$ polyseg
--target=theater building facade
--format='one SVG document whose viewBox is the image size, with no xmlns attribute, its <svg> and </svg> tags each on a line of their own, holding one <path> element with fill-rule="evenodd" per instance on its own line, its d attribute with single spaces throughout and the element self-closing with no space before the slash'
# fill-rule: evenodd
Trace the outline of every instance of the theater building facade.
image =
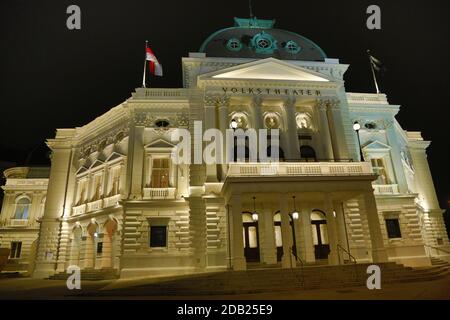
<svg viewBox="0 0 450 320">
<path fill-rule="evenodd" d="M 28 168 L 13 168 L 6 172 L 5 196 L 1 213 L 0 246 L 15 249 L 11 260 L 22 261 L 34 277 L 43 278 L 65 270 L 71 264 L 83 268 L 114 269 L 123 277 L 179 274 L 274 265 L 287 269 L 298 264 L 344 264 L 350 260 L 379 263 L 393 261 L 410 266 L 428 266 L 434 254 L 447 259 L 439 248 L 450 248 L 449 242 L 427 161 L 426 150 L 431 142 L 422 140 L 421 133 L 403 130 L 395 117 L 401 106 L 389 103 L 384 94 L 346 92 L 344 78 L 348 65 L 327 57 L 321 48 L 311 41 L 295 33 L 275 28 L 273 20 L 235 19 L 235 26 L 214 32 L 202 45 L 199 51 L 182 58 L 183 89 L 137 88 L 127 100 L 82 127 L 57 129 L 56 136 L 47 142 L 52 152 L 49 178 L 34 179 L 27 176 Z M 179 163 L 172 161 L 178 143 L 172 138 L 182 129 L 189 130 L 191 137 L 201 139 L 206 129 L 217 128 L 223 135 L 233 122 L 233 128 L 279 130 L 279 162 L 250 161 L 246 155 L 227 164 Z M 202 121 L 202 132 L 194 128 L 195 121 Z M 357 133 L 353 128 L 355 121 L 361 127 Z M 36 248 L 31 250 L 32 238 L 36 240 Z M 19 241 L 24 254 L 17 253 Z"/>
</svg>

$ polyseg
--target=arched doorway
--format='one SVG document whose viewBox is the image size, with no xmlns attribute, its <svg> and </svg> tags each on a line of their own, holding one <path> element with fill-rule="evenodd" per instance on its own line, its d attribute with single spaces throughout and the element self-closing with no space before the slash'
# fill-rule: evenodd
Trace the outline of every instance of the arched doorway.
<svg viewBox="0 0 450 320">
<path fill-rule="evenodd" d="M 243 233 L 244 255 L 247 262 L 260 262 L 259 241 L 258 226 L 258 222 L 252 219 L 252 214 L 248 212 L 244 212 L 242 215 L 243 225 Z"/>
<path fill-rule="evenodd" d="M 306 145 L 300 147 L 300 154 L 301 160 L 308 162 L 313 162 L 317 161 L 315 150 L 310 146 Z"/>
<path fill-rule="evenodd" d="M 313 210 L 311 214 L 311 222 L 313 242 L 315 250 L 315 259 L 327 259 L 330 252 L 330 248 L 329 243 L 326 217 L 325 213 L 319 210 Z"/>
<path fill-rule="evenodd" d="M 274 223 L 275 241 L 277 253 L 277 261 L 281 261 L 283 254 L 283 242 L 282 238 L 281 221 L 281 216 L 279 211 L 277 211 L 273 217 Z M 292 248 L 293 253 L 297 258 L 297 252 L 296 243 L 295 238 L 296 240 L 295 229 L 294 224 L 291 215 L 289 215 L 290 224 L 292 232 L 293 245 Z"/>
<path fill-rule="evenodd" d="M 117 223 L 115 219 L 108 219 L 103 227 L 103 231 L 101 259 L 101 268 L 110 268 L 114 267 L 114 259 L 115 253 L 114 247 L 115 237 L 117 230 Z M 97 248 L 98 250 L 98 243 Z"/>
</svg>

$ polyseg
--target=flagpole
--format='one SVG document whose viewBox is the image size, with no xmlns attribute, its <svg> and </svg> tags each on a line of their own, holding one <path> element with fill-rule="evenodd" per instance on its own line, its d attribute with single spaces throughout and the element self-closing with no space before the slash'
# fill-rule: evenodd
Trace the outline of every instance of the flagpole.
<svg viewBox="0 0 450 320">
<path fill-rule="evenodd" d="M 143 74 L 142 87 L 145 88 L 146 88 L 146 66 L 147 56 L 146 58 L 147 52 L 148 42 L 146 39 L 145 43 L 145 47 L 146 51 L 145 49 L 144 65 Z"/>
<path fill-rule="evenodd" d="M 378 94 L 380 93 L 376 77 L 375 72 L 373 66 L 373 62 L 371 58 L 370 51 L 371 50 L 367 50 L 369 61 L 372 73 L 375 86 L 376 90 L 377 95 Z"/>
</svg>

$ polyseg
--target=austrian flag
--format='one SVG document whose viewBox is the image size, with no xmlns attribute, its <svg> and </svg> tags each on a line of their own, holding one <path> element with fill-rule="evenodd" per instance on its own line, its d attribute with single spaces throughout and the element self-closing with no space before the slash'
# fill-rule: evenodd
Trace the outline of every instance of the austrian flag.
<svg viewBox="0 0 450 320">
<path fill-rule="evenodd" d="M 158 76 L 162 76 L 163 74 L 162 66 L 158 61 L 156 57 L 150 48 L 147 45 L 146 50 L 146 60 L 149 61 L 149 66 L 150 74 Z"/>
</svg>

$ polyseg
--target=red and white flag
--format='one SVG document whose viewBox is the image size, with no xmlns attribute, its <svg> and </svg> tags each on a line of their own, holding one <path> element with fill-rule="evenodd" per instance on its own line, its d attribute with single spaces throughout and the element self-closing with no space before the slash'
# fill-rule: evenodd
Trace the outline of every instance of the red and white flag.
<svg viewBox="0 0 450 320">
<path fill-rule="evenodd" d="M 149 61 L 149 66 L 150 74 L 158 76 L 162 76 L 163 74 L 162 66 L 158 61 L 156 57 L 150 48 L 147 45 L 146 50 L 146 60 Z"/>
</svg>

